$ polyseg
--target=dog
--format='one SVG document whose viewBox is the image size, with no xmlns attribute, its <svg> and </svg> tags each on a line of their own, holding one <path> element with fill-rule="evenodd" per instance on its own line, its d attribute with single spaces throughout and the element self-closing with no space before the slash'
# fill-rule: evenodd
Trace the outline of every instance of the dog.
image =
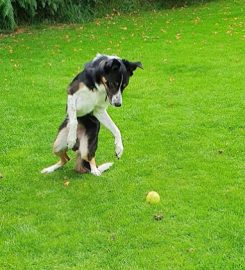
<svg viewBox="0 0 245 270">
<path fill-rule="evenodd" d="M 112 56 L 97 54 L 96 58 L 84 65 L 84 70 L 77 75 L 68 86 L 67 93 L 67 115 L 60 127 L 55 141 L 53 147 L 53 152 L 60 157 L 60 161 L 53 165 L 42 170 L 41 173 L 51 173 L 66 164 L 70 159 L 67 154 L 68 149 L 72 149 L 77 152 L 77 157 L 75 171 L 82 173 L 90 172 L 94 175 L 99 176 L 104 171 L 110 168 L 113 163 L 106 163 L 97 167 L 95 160 L 95 153 L 97 148 L 100 123 L 104 125 L 113 135 L 115 139 L 115 151 L 117 158 L 121 158 L 123 151 L 123 145 L 120 131 L 107 113 L 107 107 L 111 104 L 112 106 L 119 107 L 122 105 L 122 93 L 127 86 L 130 78 L 135 70 L 139 68 L 143 69 L 141 62 L 131 62 L 116 56 Z"/>
</svg>

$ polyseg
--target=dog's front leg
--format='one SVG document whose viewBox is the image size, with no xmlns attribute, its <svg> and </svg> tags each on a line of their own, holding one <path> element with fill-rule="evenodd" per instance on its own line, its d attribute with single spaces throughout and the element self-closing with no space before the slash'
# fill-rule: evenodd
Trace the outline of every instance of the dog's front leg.
<svg viewBox="0 0 245 270">
<path fill-rule="evenodd" d="M 94 115 L 106 128 L 110 130 L 113 135 L 115 139 L 115 149 L 116 155 L 119 159 L 122 155 L 123 151 L 123 145 L 120 131 L 113 121 L 112 120 L 105 109 L 94 110 Z"/>
<path fill-rule="evenodd" d="M 68 127 L 69 129 L 67 141 L 68 147 L 70 150 L 75 145 L 77 137 L 77 124 L 78 126 L 76 111 L 76 97 L 73 95 L 68 95 L 68 100 L 67 104 L 68 108 L 67 107 L 69 120 L 68 125 Z"/>
</svg>

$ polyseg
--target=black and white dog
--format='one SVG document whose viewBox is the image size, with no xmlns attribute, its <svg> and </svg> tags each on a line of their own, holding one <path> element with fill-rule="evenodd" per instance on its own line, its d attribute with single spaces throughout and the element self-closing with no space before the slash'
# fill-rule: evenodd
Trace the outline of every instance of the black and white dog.
<svg viewBox="0 0 245 270">
<path fill-rule="evenodd" d="M 133 75 L 133 72 L 137 67 L 142 68 L 141 62 L 131 62 L 120 58 L 116 56 L 98 55 L 92 61 L 86 64 L 83 71 L 76 76 L 70 84 L 68 88 L 67 113 L 67 117 L 61 125 L 57 136 L 53 146 L 53 152 L 61 158 L 59 162 L 41 171 L 43 173 L 50 173 L 63 166 L 70 160 L 67 154 L 67 149 L 72 149 L 77 152 L 77 158 L 75 170 L 82 173 L 89 172 L 98 176 L 112 165 L 112 163 L 106 163 L 97 167 L 95 160 L 95 154 L 97 147 L 99 129 L 101 123 L 112 132 L 115 139 L 115 149 L 116 155 L 119 159 L 123 152 L 123 147 L 121 133 L 108 114 L 106 110 L 109 104 L 118 107 L 122 106 L 122 95 L 123 91 L 129 82 L 129 78 Z"/>
</svg>

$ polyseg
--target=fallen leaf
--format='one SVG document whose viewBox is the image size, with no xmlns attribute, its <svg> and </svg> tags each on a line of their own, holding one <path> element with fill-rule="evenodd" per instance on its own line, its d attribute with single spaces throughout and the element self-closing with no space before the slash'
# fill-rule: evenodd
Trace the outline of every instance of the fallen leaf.
<svg viewBox="0 0 245 270">
<path fill-rule="evenodd" d="M 64 186 L 66 187 L 71 183 L 69 181 L 64 181 Z"/>
<path fill-rule="evenodd" d="M 179 33 L 176 34 L 176 38 L 177 40 L 181 39 L 181 34 Z"/>
<path fill-rule="evenodd" d="M 169 78 L 169 82 L 173 82 L 175 80 L 173 76 L 170 76 Z"/>
<path fill-rule="evenodd" d="M 201 20 L 199 17 L 196 17 L 194 20 L 194 24 L 199 24 Z"/>
<path fill-rule="evenodd" d="M 163 219 L 163 214 L 154 214 L 154 216 L 153 216 L 156 221 L 159 221 Z"/>
</svg>

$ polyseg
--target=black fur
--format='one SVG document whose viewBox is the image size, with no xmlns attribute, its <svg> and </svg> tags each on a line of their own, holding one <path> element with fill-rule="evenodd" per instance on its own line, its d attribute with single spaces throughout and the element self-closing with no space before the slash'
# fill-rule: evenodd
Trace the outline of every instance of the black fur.
<svg viewBox="0 0 245 270">
<path fill-rule="evenodd" d="M 100 127 L 100 123 L 97 119 L 96 117 L 91 114 L 87 114 L 87 115 L 81 117 L 77 117 L 78 124 L 80 124 L 85 130 L 88 140 L 88 160 L 90 160 L 95 157 L 96 149 L 97 151 L 98 142 L 98 138 Z M 59 128 L 59 132 L 64 128 L 66 128 L 68 123 L 68 116 L 67 116 L 62 123 Z M 82 162 L 83 167 L 84 167 L 89 171 L 90 171 L 90 167 L 89 162 L 88 162 L 84 160 Z M 72 149 L 73 151 L 77 151 L 79 148 L 80 140 L 79 142 L 78 138 L 76 143 Z"/>
<path fill-rule="evenodd" d="M 96 91 L 98 85 L 104 84 L 107 94 L 107 96 L 110 102 L 113 95 L 117 93 L 120 87 L 121 93 L 129 83 L 129 78 L 133 75 L 133 71 L 138 67 L 143 69 L 141 62 L 131 62 L 123 59 L 116 58 L 112 58 L 105 55 L 101 55 L 84 66 L 84 70 L 77 75 L 68 86 L 68 94 L 73 95 L 81 86 L 83 84 L 92 91 Z M 95 157 L 95 153 L 98 145 L 98 138 L 100 127 L 100 122 L 92 114 L 88 114 L 77 118 L 78 122 L 85 130 L 86 134 L 88 138 L 88 161 Z M 68 115 L 59 127 L 59 131 L 66 127 L 68 123 Z M 82 162 L 82 166 L 89 171 L 91 170 L 88 162 L 84 160 Z M 76 152 L 79 148 L 79 141 L 78 139 L 73 149 Z"/>
<path fill-rule="evenodd" d="M 97 119 L 96 117 L 91 114 L 89 114 L 82 117 L 78 117 L 77 119 L 79 124 L 81 124 L 85 129 L 86 134 L 88 138 L 88 160 L 91 160 L 94 156 L 95 158 L 95 153 L 97 149 L 98 141 L 98 136 L 100 128 L 100 123 Z"/>
<path fill-rule="evenodd" d="M 59 133 L 62 129 L 66 127 L 68 123 L 68 115 L 64 120 L 59 127 L 58 132 Z"/>
<path fill-rule="evenodd" d="M 121 93 L 126 88 L 129 82 L 129 78 L 133 75 L 133 71 L 138 67 L 143 69 L 141 62 L 131 62 L 127 60 L 118 58 L 112 58 L 105 55 L 102 55 L 84 65 L 84 70 L 75 77 L 70 84 L 68 88 L 68 94 L 74 94 L 79 88 L 79 84 L 82 83 L 86 85 L 92 91 L 96 90 L 96 85 L 104 84 L 106 88 L 108 98 L 110 102 L 113 95 L 118 92 L 120 86 L 121 88 Z"/>
<path fill-rule="evenodd" d="M 85 69 L 81 72 L 73 79 L 68 88 L 68 93 L 70 89 L 74 87 L 75 87 L 75 91 L 71 91 L 70 90 L 71 94 L 78 90 L 78 86 L 81 82 L 85 84 L 90 90 L 92 90 L 96 89 L 96 87 L 95 83 L 97 83 L 97 81 L 95 77 L 94 71 L 85 67 Z"/>
<path fill-rule="evenodd" d="M 98 138 L 100 127 L 100 122 L 97 120 L 98 119 L 91 114 L 88 114 L 88 115 L 81 117 L 79 117 L 77 118 L 78 122 L 79 123 L 83 125 L 86 131 L 85 131 L 88 138 L 88 160 L 90 160 L 95 157 L 96 149 L 97 151 L 98 142 Z M 91 171 L 90 165 L 88 161 L 84 160 L 82 160 L 82 167 L 83 167 L 89 171 Z"/>
</svg>

